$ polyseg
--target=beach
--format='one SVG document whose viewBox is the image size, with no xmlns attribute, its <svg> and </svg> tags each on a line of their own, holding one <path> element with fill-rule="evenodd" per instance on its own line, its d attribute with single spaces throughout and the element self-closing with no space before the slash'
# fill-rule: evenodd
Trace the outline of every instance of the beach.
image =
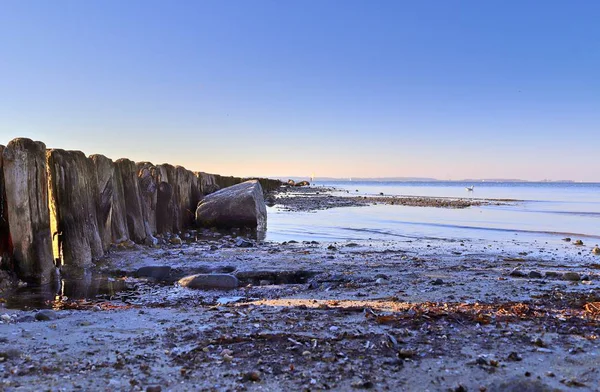
<svg viewBox="0 0 600 392">
<path fill-rule="evenodd" d="M 596 352 L 600 314 L 599 282 L 600 258 L 592 253 L 593 239 L 583 238 L 583 245 L 575 245 L 575 236 L 568 242 L 560 235 L 511 233 L 514 237 L 437 236 L 406 232 L 404 236 L 363 232 L 343 238 L 334 233 L 348 230 L 317 229 L 324 219 L 332 226 L 337 223 L 318 214 L 339 213 L 351 221 L 355 212 L 371 208 L 406 208 L 371 198 L 368 205 L 348 205 L 322 209 L 322 195 L 343 198 L 343 190 L 317 187 L 299 191 L 289 190 L 273 195 L 274 205 L 270 208 L 267 235 L 255 239 L 238 233 L 202 229 L 185 232 L 182 245 L 163 245 L 157 248 L 136 245 L 111 251 L 84 283 L 66 279 L 58 292 L 33 292 L 23 287 L 18 296 L 3 297 L 0 361 L 3 390 L 130 390 L 163 391 L 210 390 L 353 390 L 358 389 L 426 391 L 501 390 L 598 390 L 600 360 Z M 240 281 L 239 288 L 228 290 L 195 290 L 179 286 L 176 281 L 185 275 L 205 273 L 233 273 Z M 520 202 L 485 199 L 486 204 L 457 208 L 441 207 L 409 207 L 445 212 L 484 208 L 502 208 Z M 420 196 L 423 201 L 438 206 L 439 196 Z M 143 267 L 169 267 L 167 275 L 151 268 L 140 276 Z M 277 203 L 277 199 L 296 197 L 299 203 Z M 289 223 L 297 218 L 294 236 Z"/>
</svg>

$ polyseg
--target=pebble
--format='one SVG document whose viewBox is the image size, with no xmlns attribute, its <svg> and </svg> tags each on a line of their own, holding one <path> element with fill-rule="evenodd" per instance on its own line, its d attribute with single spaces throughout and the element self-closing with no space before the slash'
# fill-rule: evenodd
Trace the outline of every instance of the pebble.
<svg viewBox="0 0 600 392">
<path fill-rule="evenodd" d="M 255 246 L 254 243 L 245 239 L 240 238 L 240 239 L 237 240 L 235 244 L 236 247 L 245 248 L 250 248 Z"/>
<path fill-rule="evenodd" d="M 592 253 L 596 255 L 600 255 L 600 247 L 597 245 L 592 249 Z"/>
<path fill-rule="evenodd" d="M 159 385 L 155 385 L 153 386 L 149 386 L 146 388 L 146 392 L 161 392 L 162 390 L 161 386 Z"/>
<path fill-rule="evenodd" d="M 516 268 L 512 270 L 509 275 L 513 277 L 525 277 L 526 275 L 525 273 L 521 271 L 517 268 Z"/>
<path fill-rule="evenodd" d="M 58 315 L 54 311 L 47 309 L 45 309 L 40 311 L 35 315 L 35 319 L 39 321 L 47 321 L 54 320 L 58 318 Z"/>
<path fill-rule="evenodd" d="M 581 278 L 579 274 L 575 272 L 567 272 L 563 274 L 563 278 L 564 280 L 573 281 L 577 281 L 581 280 Z"/>
<path fill-rule="evenodd" d="M 444 284 L 444 281 L 441 279 L 439 278 L 435 280 L 431 283 L 434 285 L 440 285 Z"/>
<path fill-rule="evenodd" d="M 183 242 L 181 238 L 177 235 L 175 235 L 169 239 L 169 242 L 174 245 L 181 245 Z"/>
<path fill-rule="evenodd" d="M 540 272 L 534 271 L 530 271 L 528 275 L 530 277 L 528 278 L 537 279 L 542 278 L 542 274 Z"/>
<path fill-rule="evenodd" d="M 585 245 L 584 244 L 582 240 L 581 240 L 577 240 L 572 244 L 579 246 Z"/>
</svg>

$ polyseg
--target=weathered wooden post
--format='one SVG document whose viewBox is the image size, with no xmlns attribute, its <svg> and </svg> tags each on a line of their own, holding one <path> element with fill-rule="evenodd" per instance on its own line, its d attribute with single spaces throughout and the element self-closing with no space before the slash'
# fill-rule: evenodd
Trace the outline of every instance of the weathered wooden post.
<svg viewBox="0 0 600 392">
<path fill-rule="evenodd" d="M 51 239 L 46 158 L 46 147 L 44 143 L 24 138 L 18 138 L 9 142 L 3 153 L 3 168 L 10 235 L 12 240 L 14 252 L 13 254 L 15 269 L 20 278 L 26 281 L 44 284 L 51 282 L 54 268 Z"/>
<path fill-rule="evenodd" d="M 63 265 L 76 269 L 86 269 L 92 267 L 94 261 L 103 256 L 104 253 L 98 225 L 96 205 L 97 183 L 92 162 L 80 151 L 67 151 L 59 149 L 52 149 L 47 151 L 47 160 L 49 177 L 50 199 L 50 207 L 52 219 L 53 242 L 57 242 L 54 248 L 59 250 Z"/>
</svg>

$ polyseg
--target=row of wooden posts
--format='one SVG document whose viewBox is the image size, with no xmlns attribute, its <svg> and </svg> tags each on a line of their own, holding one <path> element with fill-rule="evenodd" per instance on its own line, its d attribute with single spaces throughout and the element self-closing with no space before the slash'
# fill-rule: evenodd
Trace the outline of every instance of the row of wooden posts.
<svg viewBox="0 0 600 392">
<path fill-rule="evenodd" d="M 155 234 L 168 232 L 177 233 L 193 225 L 197 203 L 205 194 L 248 180 L 240 177 L 228 177 L 200 172 L 193 172 L 182 167 L 168 164 L 155 165 L 149 162 L 136 163 L 128 159 L 113 160 L 101 155 L 86 156 L 82 152 L 57 149 L 47 149 L 44 143 L 19 137 L 9 142 L 6 147 L 0 145 L 0 255 L 3 268 L 12 269 L 25 281 L 43 284 L 50 282 L 58 264 L 65 268 L 86 269 L 107 252 L 112 245 L 128 241 L 151 245 L 156 242 Z M 268 191 L 281 185 L 281 181 L 260 178 L 262 189 Z"/>
</svg>

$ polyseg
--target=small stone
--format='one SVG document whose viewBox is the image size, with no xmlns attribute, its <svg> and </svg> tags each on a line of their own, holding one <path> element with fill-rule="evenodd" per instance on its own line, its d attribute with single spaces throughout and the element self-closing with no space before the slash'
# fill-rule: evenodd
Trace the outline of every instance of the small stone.
<svg viewBox="0 0 600 392">
<path fill-rule="evenodd" d="M 600 247 L 597 245 L 592 249 L 592 253 L 596 255 L 600 255 Z"/>
<path fill-rule="evenodd" d="M 243 381 L 258 382 L 261 380 L 261 374 L 260 372 L 255 370 L 256 371 L 251 371 L 244 374 L 243 377 Z"/>
<path fill-rule="evenodd" d="M 522 359 L 521 355 L 515 352 L 512 352 L 508 355 L 507 360 L 512 361 L 522 361 Z"/>
<path fill-rule="evenodd" d="M 386 280 L 382 278 L 377 278 L 379 279 L 376 279 L 375 283 L 379 285 L 387 283 L 387 281 Z"/>
<path fill-rule="evenodd" d="M 54 311 L 47 309 L 45 309 L 40 311 L 35 315 L 35 319 L 39 321 L 46 321 L 55 320 L 59 317 L 58 316 Z"/>
<path fill-rule="evenodd" d="M 579 246 L 583 246 L 584 244 L 582 240 L 577 240 L 572 244 Z"/>
<path fill-rule="evenodd" d="M 579 274 L 575 272 L 567 272 L 563 274 L 563 278 L 564 280 L 573 281 L 577 281 L 581 280 L 581 278 Z"/>
<path fill-rule="evenodd" d="M 159 385 L 155 385 L 153 386 L 149 386 L 146 388 L 146 392 L 160 392 L 162 391 L 162 387 Z"/>
<path fill-rule="evenodd" d="M 335 326 L 332 326 L 328 329 L 332 332 L 334 332 L 339 330 L 339 327 Z"/>
<path fill-rule="evenodd" d="M 442 279 L 438 278 L 439 279 L 435 279 L 432 283 L 432 285 L 443 285 L 444 283 L 444 281 Z"/>
<path fill-rule="evenodd" d="M 571 238 L 569 237 L 567 237 L 563 239 L 563 241 L 568 242 L 572 241 L 571 240 Z"/>
<path fill-rule="evenodd" d="M 169 242 L 174 245 L 181 245 L 183 242 L 181 238 L 177 235 L 175 235 L 169 239 Z"/>
<path fill-rule="evenodd" d="M 12 321 L 12 319 L 10 315 L 6 314 L 2 314 L 0 317 L 0 320 L 6 323 L 8 323 Z"/>
<path fill-rule="evenodd" d="M 250 248 L 255 246 L 254 243 L 245 239 L 240 238 L 240 239 L 237 240 L 235 244 L 236 247 L 245 248 Z"/>
<path fill-rule="evenodd" d="M 530 271 L 528 275 L 530 279 L 531 278 L 534 279 L 538 279 L 542 278 L 542 274 L 540 272 L 534 271 Z"/>
<path fill-rule="evenodd" d="M 521 271 L 517 268 L 516 268 L 512 270 L 509 275 L 513 277 L 524 277 L 527 275 Z"/>
</svg>

